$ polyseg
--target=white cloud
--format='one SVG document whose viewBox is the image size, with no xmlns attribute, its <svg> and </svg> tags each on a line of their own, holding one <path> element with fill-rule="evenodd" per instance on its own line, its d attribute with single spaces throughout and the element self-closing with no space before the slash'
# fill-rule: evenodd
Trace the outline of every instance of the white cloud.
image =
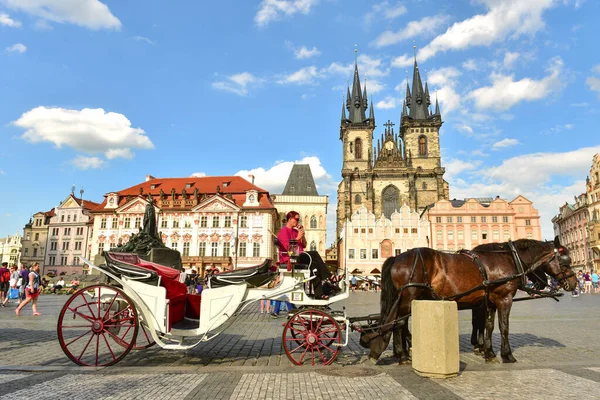
<svg viewBox="0 0 600 400">
<path fill-rule="evenodd" d="M 318 70 L 316 66 L 310 66 L 299 69 L 299 70 L 284 76 L 276 82 L 282 84 L 296 84 L 298 85 L 315 84 L 316 80 L 324 77 L 323 73 Z"/>
<path fill-rule="evenodd" d="M 477 169 L 481 165 L 481 161 L 467 161 L 456 159 L 450 159 L 443 164 L 446 170 L 444 177 L 449 183 L 455 180 L 457 176 L 466 171 L 472 171 Z"/>
<path fill-rule="evenodd" d="M 225 77 L 226 79 L 225 81 L 221 81 L 213 82 L 212 86 L 216 89 L 231 92 L 241 96 L 247 95 L 250 87 L 254 87 L 259 85 L 262 83 L 262 79 L 258 78 L 247 72 L 240 73 Z"/>
<path fill-rule="evenodd" d="M 426 37 L 434 34 L 443 25 L 448 21 L 449 17 L 445 15 L 435 15 L 437 16 L 425 17 L 418 21 L 411 21 L 403 29 L 396 31 L 384 31 L 371 43 L 377 47 L 382 47 L 392 45 L 411 38 L 418 37 Z"/>
<path fill-rule="evenodd" d="M 139 36 L 133 36 L 132 39 L 136 41 L 139 41 L 147 43 L 153 45 L 155 44 L 155 42 L 148 38 L 143 36 Z"/>
<path fill-rule="evenodd" d="M 14 27 L 16 28 L 21 27 L 21 22 L 13 19 L 7 14 L 5 13 L 0 13 L 0 25 L 2 25 L 10 27 Z"/>
<path fill-rule="evenodd" d="M 191 174 L 191 177 L 205 177 L 208 175 L 204 172 L 195 172 Z"/>
<path fill-rule="evenodd" d="M 283 16 L 291 16 L 298 13 L 304 14 L 308 14 L 313 6 L 317 4 L 319 0 L 262 0 L 259 7 L 260 7 L 254 18 L 255 23 L 260 27 L 263 27 L 267 25 L 272 21 L 279 20 Z"/>
<path fill-rule="evenodd" d="M 464 68 L 470 71 L 476 71 L 478 70 L 478 66 L 475 60 L 471 59 L 469 59 L 463 63 L 462 66 Z"/>
<path fill-rule="evenodd" d="M 294 50 L 295 57 L 298 59 L 306 59 L 314 57 L 320 55 L 321 53 L 314 45 L 312 49 L 308 49 L 305 45 L 300 48 Z"/>
<path fill-rule="evenodd" d="M 507 138 L 493 144 L 492 147 L 493 150 L 498 150 L 514 146 L 521 143 L 516 139 L 511 139 Z"/>
<path fill-rule="evenodd" d="M 379 109 L 392 109 L 396 107 L 396 99 L 388 95 L 385 99 L 380 101 L 375 104 L 375 107 Z"/>
<path fill-rule="evenodd" d="M 107 159 L 123 158 L 128 159 L 133 159 L 134 155 L 132 151 L 128 148 L 121 148 L 119 149 L 111 149 L 105 152 L 105 155 Z"/>
<path fill-rule="evenodd" d="M 122 23 L 111 12 L 107 5 L 98 0 L 35 0 L 31 1 L 15 0 L 0 0 L 0 3 L 11 9 L 21 11 L 42 19 L 59 23 L 70 23 L 87 28 L 94 29 L 120 29 Z"/>
<path fill-rule="evenodd" d="M 27 47 L 21 43 L 16 43 L 6 48 L 7 51 L 9 52 L 13 52 L 22 54 L 26 52 L 27 51 Z"/>
<path fill-rule="evenodd" d="M 586 83 L 590 89 L 591 90 L 598 93 L 599 98 L 600 96 L 600 78 L 593 76 L 586 78 Z M 600 74 L 600 64 L 595 66 L 592 69 L 595 73 Z"/>
<path fill-rule="evenodd" d="M 453 67 L 445 67 L 431 71 L 428 77 L 429 88 L 432 95 L 432 103 L 435 103 L 436 96 L 443 109 L 444 114 L 449 113 L 458 108 L 462 100 L 456 91 L 457 79 L 461 74 L 459 70 Z"/>
<path fill-rule="evenodd" d="M 503 62 L 504 68 L 511 69 L 516 61 L 520 58 L 520 54 L 516 52 L 506 52 L 505 55 Z"/>
<path fill-rule="evenodd" d="M 51 142 L 58 148 L 66 146 L 87 154 L 105 153 L 108 158 L 123 157 L 127 158 L 131 153 L 131 149 L 153 149 L 154 145 L 141 128 L 132 128 L 131 123 L 124 115 L 113 112 L 106 112 L 102 109 L 92 109 L 74 110 L 59 108 L 49 108 L 41 106 L 24 113 L 19 119 L 12 123 L 16 126 L 26 130 L 20 137 L 31 143 Z"/>
<path fill-rule="evenodd" d="M 75 157 L 71 162 L 75 167 L 83 170 L 92 169 L 97 169 L 101 168 L 105 166 L 105 161 L 97 157 L 80 156 Z"/>
<path fill-rule="evenodd" d="M 515 39 L 525 35 L 533 35 L 545 26 L 542 17 L 543 12 L 556 4 L 554 0 L 507 0 L 503 1 L 495 0 L 478 0 L 488 8 L 487 14 L 479 14 L 454 24 L 448 28 L 446 32 L 436 37 L 427 45 L 419 50 L 417 57 L 419 61 L 424 61 L 434 56 L 439 52 L 451 50 L 463 50 L 470 47 L 483 46 L 489 46 L 494 43 L 510 38 Z M 403 67 L 411 65 L 412 57 L 406 54 L 394 59 L 394 66 Z"/>
<path fill-rule="evenodd" d="M 382 19 L 392 20 L 406 13 L 407 11 L 406 7 L 403 4 L 399 3 L 392 5 L 388 1 L 384 1 L 373 5 L 370 12 L 365 15 L 365 23 L 370 24 L 377 20 Z"/>
<path fill-rule="evenodd" d="M 1 170 L 0 171 L 0 175 L 5 175 L 6 174 L 5 171 Z"/>
<path fill-rule="evenodd" d="M 456 127 L 460 132 L 463 132 L 469 134 L 473 134 L 473 130 L 472 127 L 466 124 L 461 124 Z"/>
<path fill-rule="evenodd" d="M 505 75 L 498 73 L 492 73 L 491 77 L 492 81 L 492 86 L 482 87 L 471 92 L 467 97 L 473 99 L 477 108 L 482 109 L 492 109 L 500 111 L 505 111 L 521 101 L 530 101 L 542 99 L 554 92 L 558 91 L 563 88 L 563 83 L 560 78 L 563 70 L 563 61 L 559 56 L 552 60 L 550 65 L 547 69 L 548 75 L 537 81 L 530 78 L 524 78 L 518 81 L 514 81 L 514 75 Z"/>
</svg>

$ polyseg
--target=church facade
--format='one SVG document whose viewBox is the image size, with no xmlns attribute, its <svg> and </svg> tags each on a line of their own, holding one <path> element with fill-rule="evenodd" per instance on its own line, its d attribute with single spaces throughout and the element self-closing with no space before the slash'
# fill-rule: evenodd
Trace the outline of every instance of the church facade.
<svg viewBox="0 0 600 400">
<path fill-rule="evenodd" d="M 441 165 L 439 131 L 443 124 L 437 99 L 435 103 L 435 110 L 431 112 L 431 101 L 427 83 L 423 86 L 418 66 L 415 59 L 413 75 L 412 88 L 407 84 L 398 130 L 394 129 L 395 124 L 390 121 L 386 122 L 384 133 L 374 143 L 375 117 L 372 103 L 368 104 L 367 86 L 361 88 L 358 65 L 355 65 L 352 89 L 348 88 L 346 103 L 342 105 L 340 136 L 343 151 L 342 180 L 338 187 L 338 195 L 336 235 L 340 238 L 344 223 L 350 219 L 359 209 L 364 208 L 378 218 L 382 216 L 388 219 L 405 205 L 412 211 L 421 212 L 436 201 L 449 198 L 449 187 L 443 177 L 445 170 Z"/>
</svg>

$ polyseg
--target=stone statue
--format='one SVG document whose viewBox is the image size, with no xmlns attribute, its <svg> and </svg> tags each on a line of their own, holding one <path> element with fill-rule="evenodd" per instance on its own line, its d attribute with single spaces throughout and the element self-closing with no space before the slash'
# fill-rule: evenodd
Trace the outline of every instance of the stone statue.
<svg viewBox="0 0 600 400">
<path fill-rule="evenodd" d="M 160 240 L 160 236 L 158 234 L 156 220 L 153 197 L 150 194 L 148 197 L 148 203 L 146 207 L 143 222 L 143 228 L 142 232 L 148 233 L 147 234 L 152 237 Z"/>
</svg>

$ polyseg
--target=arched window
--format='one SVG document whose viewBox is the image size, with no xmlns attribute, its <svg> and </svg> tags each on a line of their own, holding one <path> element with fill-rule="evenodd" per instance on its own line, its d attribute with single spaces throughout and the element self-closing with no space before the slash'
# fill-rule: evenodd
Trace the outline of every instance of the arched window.
<svg viewBox="0 0 600 400">
<path fill-rule="evenodd" d="M 427 156 L 427 138 L 424 136 L 420 136 L 419 139 L 419 155 L 422 156 Z"/>
<path fill-rule="evenodd" d="M 362 142 L 360 138 L 357 138 L 355 142 L 355 159 L 362 159 Z"/>
<path fill-rule="evenodd" d="M 361 204 L 361 196 L 358 194 L 355 195 L 354 203 L 358 205 Z"/>
<path fill-rule="evenodd" d="M 387 219 L 391 218 L 391 214 L 398 209 L 399 201 L 399 191 L 395 186 L 390 185 L 384 189 L 382 193 L 383 213 Z"/>
<path fill-rule="evenodd" d="M 422 183 L 422 188 L 423 190 L 427 190 L 427 183 L 425 182 Z"/>
<path fill-rule="evenodd" d="M 316 229 L 317 227 L 317 220 L 316 216 L 313 215 L 310 220 L 310 228 L 312 229 Z"/>
<path fill-rule="evenodd" d="M 310 251 L 317 251 L 317 246 L 315 242 L 316 241 L 311 241 L 310 247 Z"/>
</svg>

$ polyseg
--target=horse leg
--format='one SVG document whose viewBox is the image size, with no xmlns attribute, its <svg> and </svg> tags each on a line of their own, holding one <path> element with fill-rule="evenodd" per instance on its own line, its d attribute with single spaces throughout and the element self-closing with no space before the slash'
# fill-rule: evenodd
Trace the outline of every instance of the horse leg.
<svg viewBox="0 0 600 400">
<path fill-rule="evenodd" d="M 485 325 L 484 353 L 484 357 L 486 361 L 491 362 L 495 360 L 496 356 L 493 350 L 492 337 L 494 326 L 494 321 L 496 310 L 494 305 L 489 304 L 486 312 Z"/>
<path fill-rule="evenodd" d="M 406 319 L 404 324 L 403 324 L 401 329 L 402 331 L 402 351 L 400 359 L 400 364 L 406 365 L 411 363 L 412 359 L 410 353 L 410 348 L 412 344 L 412 336 L 408 328 L 408 319 Z"/>
<path fill-rule="evenodd" d="M 509 317 L 512 304 L 512 299 L 509 295 L 507 298 L 502 301 L 498 304 L 498 309 L 499 327 L 501 335 L 501 358 L 504 363 L 514 363 L 517 361 L 513 356 L 508 337 L 509 333 Z"/>
<path fill-rule="evenodd" d="M 393 353 L 394 357 L 400 359 L 402 356 L 402 352 L 403 348 L 402 343 L 402 328 L 399 323 L 397 323 L 393 331 Z"/>
<path fill-rule="evenodd" d="M 485 306 L 481 306 L 472 309 L 472 328 L 471 343 L 474 347 L 475 354 L 483 355 L 484 349 L 484 341 L 485 319 Z"/>
</svg>

